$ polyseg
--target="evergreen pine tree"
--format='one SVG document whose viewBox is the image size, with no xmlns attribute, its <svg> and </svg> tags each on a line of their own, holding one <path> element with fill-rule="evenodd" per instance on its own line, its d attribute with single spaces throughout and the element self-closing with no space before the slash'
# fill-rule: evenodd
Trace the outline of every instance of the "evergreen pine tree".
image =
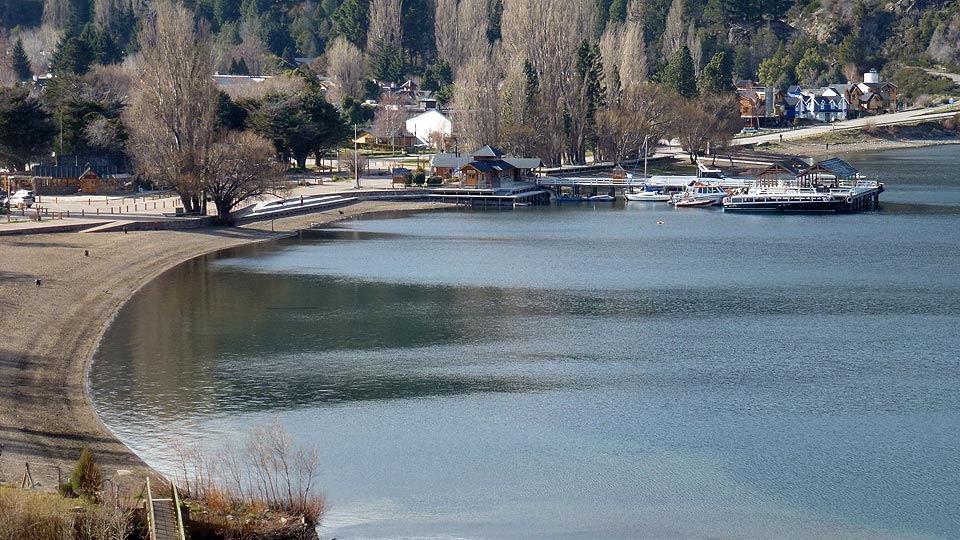
<svg viewBox="0 0 960 540">
<path fill-rule="evenodd" d="M 22 40 L 18 37 L 13 52 L 13 68 L 17 78 L 20 81 L 26 81 L 31 80 L 33 75 L 30 62 L 25 52 L 23 45 Z"/>
<path fill-rule="evenodd" d="M 490 0 L 488 7 L 488 27 L 485 35 L 490 43 L 492 44 L 501 39 L 501 26 L 503 11 L 503 5 L 502 0 Z"/>
<path fill-rule="evenodd" d="M 225 23 L 237 20 L 240 16 L 240 0 L 215 0 L 213 8 L 214 17 L 218 25 L 222 26 Z"/>
<path fill-rule="evenodd" d="M 674 54 L 666 68 L 662 81 L 664 85 L 671 89 L 681 96 L 687 98 L 695 97 L 698 92 L 697 87 L 697 83 L 693 61 L 687 46 L 684 43 Z"/>
<path fill-rule="evenodd" d="M 237 61 L 236 68 L 236 75 L 250 76 L 250 71 L 245 60 L 242 56 L 238 62 Z"/>
<path fill-rule="evenodd" d="M 716 53 L 702 71 L 698 86 L 699 90 L 701 94 L 716 94 L 732 90 L 732 68 L 727 60 L 725 52 L 721 51 Z"/>
<path fill-rule="evenodd" d="M 97 498 L 97 493 L 100 489 L 102 481 L 102 475 L 100 467 L 94 460 L 88 448 L 84 448 L 79 459 L 72 472 L 71 479 L 71 485 L 74 492 L 78 495 L 86 497 L 95 502 Z"/>
<path fill-rule="evenodd" d="M 367 39 L 368 21 L 368 0 L 346 0 L 332 15 L 334 35 L 341 35 L 362 50 L 365 47 Z"/>
<path fill-rule="evenodd" d="M 87 42 L 72 31 L 68 31 L 61 39 L 52 55 L 51 62 L 53 73 L 59 75 L 83 75 L 88 71 L 93 59 L 93 55 Z"/>
</svg>

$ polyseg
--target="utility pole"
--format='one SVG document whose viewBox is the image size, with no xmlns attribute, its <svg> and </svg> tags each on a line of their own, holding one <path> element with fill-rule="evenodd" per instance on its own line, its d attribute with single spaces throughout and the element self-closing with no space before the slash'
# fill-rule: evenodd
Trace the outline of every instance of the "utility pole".
<svg viewBox="0 0 960 540">
<path fill-rule="evenodd" d="M 357 131 L 357 124 L 354 124 L 354 147 L 355 169 L 355 175 L 356 189 L 360 189 L 359 159 L 358 151 L 357 138 L 358 138 Z"/>
</svg>

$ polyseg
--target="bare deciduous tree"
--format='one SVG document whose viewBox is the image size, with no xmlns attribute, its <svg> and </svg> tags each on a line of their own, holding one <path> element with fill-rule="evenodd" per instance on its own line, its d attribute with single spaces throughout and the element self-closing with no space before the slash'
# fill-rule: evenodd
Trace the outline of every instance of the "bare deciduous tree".
<svg viewBox="0 0 960 540">
<path fill-rule="evenodd" d="M 44 0 L 43 19 L 44 24 L 48 24 L 55 28 L 60 29 L 65 28 L 70 21 L 71 0 Z"/>
<path fill-rule="evenodd" d="M 475 54 L 486 55 L 489 49 L 486 33 L 489 25 L 487 0 L 436 0 L 435 27 L 436 44 L 438 56 L 455 66 L 462 66 Z"/>
<path fill-rule="evenodd" d="M 62 32 L 52 24 L 45 23 L 38 28 L 24 29 L 20 34 L 20 38 L 22 39 L 25 51 L 31 63 L 34 73 L 46 73 L 49 69 L 47 65 L 50 59 L 50 55 L 60 40 Z"/>
<path fill-rule="evenodd" d="M 625 23 L 609 23 L 600 41 L 600 47 L 603 64 L 608 101 L 616 101 L 619 97 L 620 92 L 627 88 L 639 86 L 647 80 L 647 58 L 643 35 L 642 21 L 633 21 L 628 19 Z"/>
<path fill-rule="evenodd" d="M 685 41 L 685 32 L 686 26 L 683 19 L 683 0 L 673 0 L 669 9 L 665 24 L 665 29 L 662 38 L 662 46 L 661 50 L 663 61 L 667 61 L 672 57 Z"/>
<path fill-rule="evenodd" d="M 386 94 L 381 99 L 376 109 L 375 114 L 373 130 L 377 137 L 389 138 L 393 153 L 395 153 L 397 137 L 401 137 L 405 129 L 405 123 L 407 116 L 401 99 L 394 95 Z"/>
<path fill-rule="evenodd" d="M 619 163 L 631 156 L 641 154 L 646 141 L 648 149 L 653 149 L 666 134 L 672 118 L 673 101 L 659 86 L 650 84 L 625 87 L 618 101 L 610 104 L 598 113 L 598 144 L 605 159 Z"/>
<path fill-rule="evenodd" d="M 243 201 L 260 198 L 267 194 L 285 191 L 281 183 L 283 168 L 275 159 L 276 154 L 272 144 L 264 138 L 250 132 L 230 132 L 213 144 L 204 161 L 202 171 L 203 184 L 217 209 L 218 221 L 222 224 L 232 224 L 232 211 Z"/>
<path fill-rule="evenodd" d="M 499 106 L 498 83 L 500 79 L 488 57 L 475 56 L 459 69 L 454 84 L 455 88 L 453 114 L 457 140 L 471 151 L 485 145 L 499 142 Z"/>
<path fill-rule="evenodd" d="M 680 141 L 684 149 L 689 155 L 691 163 L 695 163 L 697 156 L 709 149 L 713 151 L 718 145 L 721 149 L 726 146 L 730 137 L 739 130 L 740 125 L 739 112 L 735 97 L 727 95 L 711 95 L 687 101 L 678 109 L 672 130 Z"/>
<path fill-rule="evenodd" d="M 505 3 L 502 21 L 502 49 L 499 57 L 503 65 L 510 65 L 526 58 L 535 69 L 540 81 L 540 102 L 544 123 L 538 130 L 538 136 L 543 138 L 545 155 L 540 156 L 546 163 L 557 163 L 568 146 L 567 128 L 564 117 L 579 118 L 584 105 L 579 91 L 570 91 L 581 86 L 576 71 L 576 52 L 585 37 L 594 32 L 596 16 L 596 3 L 589 0 L 529 0 Z M 490 74 L 490 65 L 480 65 L 482 76 L 494 78 L 497 74 Z"/>
<path fill-rule="evenodd" d="M 401 17 L 403 0 L 371 0 L 369 6 L 369 24 L 367 38 L 367 50 L 373 50 L 380 46 L 395 47 L 400 48 L 402 39 L 402 21 Z"/>
<path fill-rule="evenodd" d="M 131 150 L 141 174 L 176 189 L 187 212 L 202 212 L 202 163 L 214 140 L 218 92 L 212 79 L 213 63 L 206 26 L 195 26 L 193 14 L 182 5 L 160 0 L 156 5 L 154 24 L 145 24 L 140 35 L 141 53 L 141 67 L 138 90 L 130 110 Z"/>
<path fill-rule="evenodd" d="M 364 88 L 364 82 L 367 77 L 367 65 L 363 54 L 357 47 L 341 36 L 335 39 L 328 47 L 325 54 L 327 62 L 327 73 L 333 82 L 333 87 L 330 91 L 331 102 L 339 102 L 345 95 L 357 98 L 362 96 Z"/>
<path fill-rule="evenodd" d="M 340 167 L 348 172 L 353 177 L 361 176 L 367 167 L 368 161 L 367 157 L 359 152 L 355 152 L 351 149 L 346 151 L 340 152 L 338 160 Z"/>
</svg>

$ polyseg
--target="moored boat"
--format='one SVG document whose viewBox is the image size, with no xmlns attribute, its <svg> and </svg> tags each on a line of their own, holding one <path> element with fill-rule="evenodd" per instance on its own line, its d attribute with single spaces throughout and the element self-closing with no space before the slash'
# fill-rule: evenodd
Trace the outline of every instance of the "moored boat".
<svg viewBox="0 0 960 540">
<path fill-rule="evenodd" d="M 556 202 L 615 202 L 615 197 L 608 194 L 600 194 L 602 195 L 584 196 L 562 195 L 555 198 Z"/>
<path fill-rule="evenodd" d="M 725 198 L 723 202 L 724 210 L 734 212 L 837 212 L 847 203 L 845 194 L 837 194 L 818 190 L 811 187 L 800 187 L 768 188 L 754 188 L 745 193 L 731 195 Z"/>
<path fill-rule="evenodd" d="M 665 202 L 670 200 L 671 195 L 662 189 L 649 187 L 644 185 L 642 190 L 624 190 L 624 198 L 629 201 Z"/>
<path fill-rule="evenodd" d="M 691 182 L 683 192 L 675 195 L 671 198 L 670 202 L 676 206 L 681 207 L 706 206 L 720 205 L 725 197 L 729 196 L 731 193 L 719 185 L 715 184 L 708 184 L 701 182 Z"/>
</svg>

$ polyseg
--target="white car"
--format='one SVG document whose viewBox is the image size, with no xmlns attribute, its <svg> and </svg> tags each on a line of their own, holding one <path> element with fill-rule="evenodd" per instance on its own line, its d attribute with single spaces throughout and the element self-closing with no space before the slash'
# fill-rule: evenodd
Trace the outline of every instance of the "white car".
<svg viewBox="0 0 960 540">
<path fill-rule="evenodd" d="M 30 190 L 17 190 L 9 199 L 9 206 L 14 207 L 21 206 L 29 208 L 34 204 L 35 200 L 34 192 Z"/>
</svg>

